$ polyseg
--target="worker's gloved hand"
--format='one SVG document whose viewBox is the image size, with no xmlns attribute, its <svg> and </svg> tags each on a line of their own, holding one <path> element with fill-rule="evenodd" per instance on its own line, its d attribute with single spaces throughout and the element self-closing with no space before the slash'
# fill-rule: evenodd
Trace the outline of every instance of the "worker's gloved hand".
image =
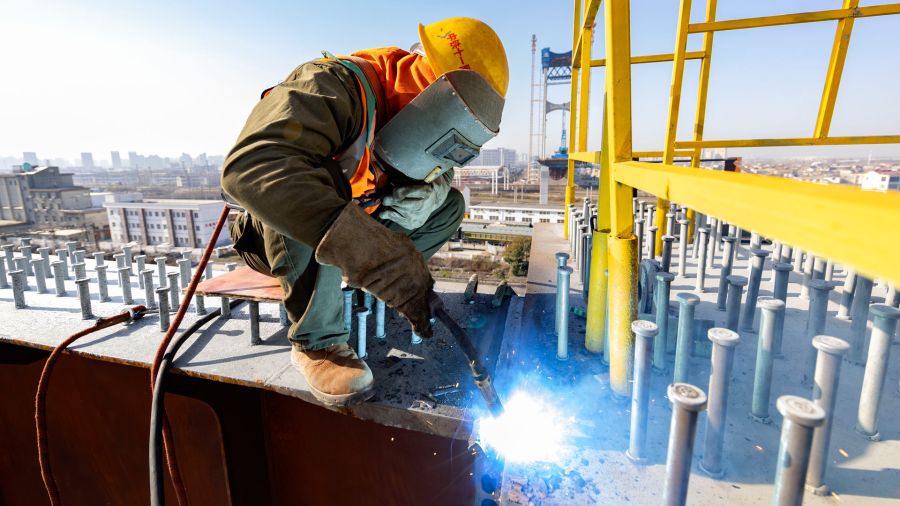
<svg viewBox="0 0 900 506">
<path fill-rule="evenodd" d="M 445 173 L 429 183 L 405 186 L 395 188 L 391 194 L 383 197 L 382 202 L 384 208 L 379 215 L 380 218 L 386 219 L 394 222 L 408 230 L 413 230 L 421 227 L 432 213 L 443 204 L 451 188 L 450 180 Z"/>
<path fill-rule="evenodd" d="M 423 257 L 409 238 L 402 233 L 390 230 L 365 213 L 357 204 L 350 202 L 332 224 L 320 242 L 315 253 L 317 262 L 338 267 L 342 270 L 344 281 L 351 286 L 361 288 L 377 297 L 396 310 L 411 323 L 416 334 L 424 338 L 432 337 L 431 315 L 428 298 L 434 283 Z"/>
</svg>

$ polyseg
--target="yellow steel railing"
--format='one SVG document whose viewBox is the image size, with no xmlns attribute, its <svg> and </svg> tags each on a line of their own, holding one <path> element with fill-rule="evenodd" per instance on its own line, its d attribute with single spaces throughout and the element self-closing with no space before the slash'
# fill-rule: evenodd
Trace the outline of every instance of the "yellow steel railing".
<svg viewBox="0 0 900 506">
<path fill-rule="evenodd" d="M 593 235 L 595 253 L 592 257 L 586 347 L 593 352 L 603 351 L 605 332 L 608 327 L 611 386 L 616 394 L 628 394 L 631 374 L 633 337 L 629 325 L 636 315 L 636 278 L 638 254 L 633 230 L 632 193 L 633 187 L 657 196 L 657 242 L 667 233 L 665 217 L 670 199 L 689 208 L 688 219 L 692 221 L 694 209 L 765 236 L 853 267 L 863 275 L 900 283 L 900 193 L 873 193 L 846 186 L 830 186 L 772 177 L 698 169 L 702 147 L 742 147 L 900 143 L 900 135 L 829 137 L 829 130 L 855 18 L 900 14 L 900 3 L 860 7 L 857 0 L 844 0 L 841 9 L 733 20 L 715 21 L 717 0 L 707 0 L 704 22 L 690 23 L 691 0 L 681 0 L 673 53 L 642 56 L 630 54 L 630 0 L 607 0 L 604 5 L 605 59 L 591 59 L 592 28 L 600 8 L 600 0 L 574 0 L 572 79 L 568 185 L 566 192 L 566 205 L 574 201 L 574 162 L 578 160 L 601 164 L 597 230 Z M 704 140 L 704 125 L 714 32 L 783 25 L 824 21 L 838 21 L 818 112 L 811 138 L 792 138 Z M 638 152 L 632 151 L 631 64 L 673 61 L 665 140 L 661 151 Z M 676 140 L 685 60 L 701 59 L 693 140 Z M 588 101 L 591 67 L 606 66 L 604 118 L 600 152 L 587 150 Z M 701 51 L 686 51 L 689 34 L 703 34 Z M 675 156 L 690 156 L 692 168 L 672 165 Z M 663 163 L 650 164 L 633 160 L 643 157 L 662 157 Z"/>
</svg>

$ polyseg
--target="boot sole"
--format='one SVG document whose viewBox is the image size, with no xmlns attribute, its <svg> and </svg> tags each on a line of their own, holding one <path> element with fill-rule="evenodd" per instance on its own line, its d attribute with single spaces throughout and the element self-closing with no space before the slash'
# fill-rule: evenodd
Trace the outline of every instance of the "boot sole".
<svg viewBox="0 0 900 506">
<path fill-rule="evenodd" d="M 375 392 L 374 383 L 367 388 L 361 391 L 345 394 L 330 394 L 320 391 L 314 387 L 307 381 L 308 386 L 310 391 L 317 400 L 324 405 L 331 407 L 345 407 L 349 405 L 362 403 L 374 396 Z M 292 366 L 305 377 L 302 369 L 297 363 L 292 355 L 291 360 Z"/>
</svg>

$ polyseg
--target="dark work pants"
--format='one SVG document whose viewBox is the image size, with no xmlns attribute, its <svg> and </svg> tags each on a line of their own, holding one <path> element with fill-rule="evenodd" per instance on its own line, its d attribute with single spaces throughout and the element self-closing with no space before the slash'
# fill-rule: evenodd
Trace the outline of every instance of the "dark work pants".
<svg viewBox="0 0 900 506">
<path fill-rule="evenodd" d="M 283 304 L 292 323 L 289 333 L 290 340 L 305 350 L 317 350 L 336 344 L 348 342 L 350 332 L 344 329 L 343 316 L 343 300 L 340 268 L 327 265 L 321 265 L 316 262 L 313 248 L 280 234 L 243 211 L 231 226 L 231 236 L 236 249 L 247 265 L 257 271 L 278 278 L 284 293 Z M 411 239 L 427 261 L 459 228 L 465 209 L 464 197 L 455 189 L 451 189 L 443 205 L 434 211 L 420 229 L 408 230 L 391 221 L 379 219 L 376 212 L 375 219 L 390 229 L 404 233 Z M 359 248 L 366 248 L 366 237 L 359 237 Z"/>
</svg>

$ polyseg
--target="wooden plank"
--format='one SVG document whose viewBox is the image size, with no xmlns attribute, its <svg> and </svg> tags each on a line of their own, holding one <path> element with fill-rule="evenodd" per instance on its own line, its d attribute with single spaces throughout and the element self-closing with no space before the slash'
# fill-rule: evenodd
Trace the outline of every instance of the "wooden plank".
<svg viewBox="0 0 900 506">
<path fill-rule="evenodd" d="M 245 266 L 201 282 L 197 287 L 196 294 L 204 296 L 226 296 L 230 298 L 256 301 L 261 302 L 282 302 L 283 292 L 277 279 L 255 271 L 249 267 Z"/>
</svg>

